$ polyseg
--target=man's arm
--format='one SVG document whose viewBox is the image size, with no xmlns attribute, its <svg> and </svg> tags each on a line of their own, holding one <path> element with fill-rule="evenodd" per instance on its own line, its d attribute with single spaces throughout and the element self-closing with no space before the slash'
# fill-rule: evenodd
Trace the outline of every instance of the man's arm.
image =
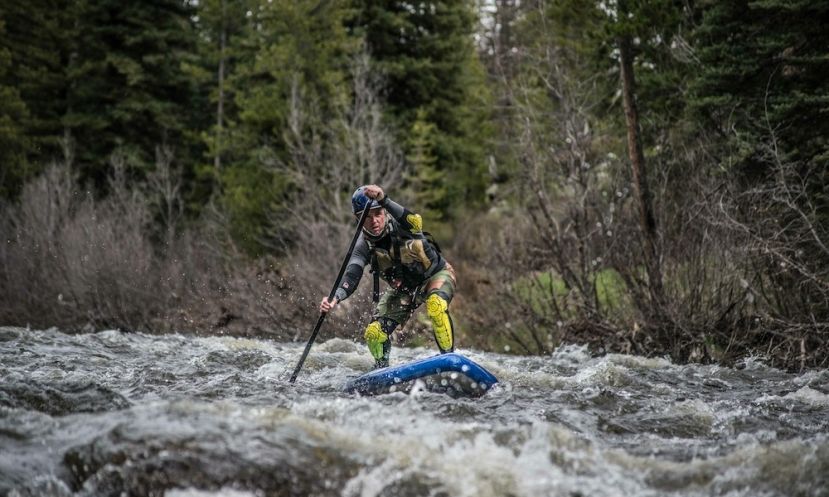
<svg viewBox="0 0 829 497">
<path fill-rule="evenodd" d="M 350 296 L 357 287 L 364 271 L 364 266 L 369 262 L 369 251 L 368 246 L 361 233 L 359 237 L 342 279 L 333 299 L 329 301 L 327 297 L 324 297 L 320 305 L 320 312 L 326 313 L 333 309 L 333 307 Z"/>
<path fill-rule="evenodd" d="M 418 233 L 422 231 L 422 219 L 420 215 L 413 212 L 388 198 L 380 186 L 374 185 L 368 185 L 365 191 L 367 196 L 374 199 L 406 230 L 413 233 Z"/>
<path fill-rule="evenodd" d="M 386 196 L 383 200 L 379 202 L 395 219 L 401 226 L 403 228 L 412 233 L 418 233 L 422 232 L 423 226 L 422 217 L 418 214 L 411 211 L 397 203 L 391 200 Z"/>
</svg>

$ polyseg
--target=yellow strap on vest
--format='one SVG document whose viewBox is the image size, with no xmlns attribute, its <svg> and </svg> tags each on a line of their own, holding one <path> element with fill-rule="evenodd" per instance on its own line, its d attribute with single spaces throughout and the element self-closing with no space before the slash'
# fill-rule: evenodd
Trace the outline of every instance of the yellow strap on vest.
<svg viewBox="0 0 829 497">
<path fill-rule="evenodd" d="M 410 231 L 414 233 L 418 233 L 422 231 L 423 225 L 422 217 L 418 214 L 408 214 L 406 219 L 411 228 Z"/>
</svg>

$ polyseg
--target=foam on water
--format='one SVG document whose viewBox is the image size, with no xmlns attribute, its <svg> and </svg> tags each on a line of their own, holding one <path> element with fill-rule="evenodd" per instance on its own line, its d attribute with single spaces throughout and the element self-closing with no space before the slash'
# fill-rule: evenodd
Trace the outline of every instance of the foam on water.
<svg viewBox="0 0 829 497">
<path fill-rule="evenodd" d="M 291 494 L 330 496 L 560 496 L 589 495 L 662 496 L 829 496 L 826 372 L 792 375 L 750 361 L 744 370 L 695 365 L 676 366 L 665 360 L 622 355 L 591 358 L 584 347 L 563 347 L 547 357 L 523 357 L 463 351 L 499 377 L 500 386 L 478 400 L 454 399 L 421 389 L 370 398 L 340 392 L 345 379 L 367 372 L 373 364 L 363 344 L 337 338 L 316 344 L 296 384 L 286 382 L 305 344 L 283 344 L 262 340 L 219 337 L 153 336 L 112 331 L 82 335 L 0 328 L 0 491 L 16 497 L 151 493 L 173 497 L 242 497 Z M 394 348 L 393 361 L 404 362 L 435 354 L 433 348 Z M 61 399 L 66 409 L 54 411 L 48 399 Z"/>
<path fill-rule="evenodd" d="M 783 399 L 792 399 L 817 407 L 829 407 L 829 394 L 817 391 L 807 386 L 801 388 L 784 396 Z"/>
<path fill-rule="evenodd" d="M 570 450 L 573 444 L 585 448 L 585 443 L 573 439 L 567 430 L 545 423 L 537 423 L 529 427 L 510 427 L 522 434 L 520 444 L 512 446 L 501 444 L 486 427 L 467 426 L 465 434 L 456 433 L 451 437 L 442 436 L 440 422 L 433 420 L 427 425 L 434 430 L 434 435 L 426 437 L 414 437 L 410 435 L 383 439 L 378 442 L 384 449 L 379 463 L 365 467 L 345 485 L 343 495 L 366 497 L 385 495 L 390 489 L 411 481 L 425 482 L 432 492 L 456 496 L 549 495 L 565 490 L 575 490 L 581 486 L 562 469 L 562 464 L 585 469 L 582 457 L 585 453 Z M 556 457 L 558 465 L 552 462 Z"/>
<path fill-rule="evenodd" d="M 642 370 L 665 368 L 669 367 L 673 365 L 668 359 L 662 358 L 651 358 L 638 356 L 618 354 L 607 354 L 606 359 L 614 363 L 631 369 Z"/>
<path fill-rule="evenodd" d="M 172 489 L 165 492 L 163 497 L 261 497 L 264 495 L 260 492 L 241 491 L 230 488 L 224 488 L 213 491 L 201 490 L 193 488 L 186 488 L 184 489 Z"/>
<path fill-rule="evenodd" d="M 585 386 L 598 386 L 621 387 L 631 384 L 631 378 L 628 370 L 625 366 L 619 365 L 614 362 L 609 358 L 604 358 L 594 364 L 581 369 L 572 379 L 575 384 Z"/>
</svg>

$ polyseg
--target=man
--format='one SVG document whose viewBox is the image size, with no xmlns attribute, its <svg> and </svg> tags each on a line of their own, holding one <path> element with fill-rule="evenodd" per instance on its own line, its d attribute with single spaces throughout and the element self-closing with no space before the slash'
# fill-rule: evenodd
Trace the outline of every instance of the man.
<svg viewBox="0 0 829 497">
<path fill-rule="evenodd" d="M 366 206 L 370 209 L 340 285 L 333 299 L 323 298 L 319 308 L 322 313 L 327 313 L 353 293 L 361 279 L 365 265 L 370 264 L 391 287 L 380 299 L 373 319 L 365 329 L 364 338 L 378 368 L 388 367 L 391 345 L 390 336 L 397 327 L 404 325 L 416 309 L 424 302 L 433 328 L 435 340 L 441 353 L 454 351 L 453 323 L 447 309 L 454 293 L 456 282 L 454 270 L 442 256 L 436 246 L 427 239 L 422 230 L 422 218 L 388 198 L 380 186 L 366 185 L 357 189 L 352 197 L 353 213 L 359 218 Z"/>
</svg>

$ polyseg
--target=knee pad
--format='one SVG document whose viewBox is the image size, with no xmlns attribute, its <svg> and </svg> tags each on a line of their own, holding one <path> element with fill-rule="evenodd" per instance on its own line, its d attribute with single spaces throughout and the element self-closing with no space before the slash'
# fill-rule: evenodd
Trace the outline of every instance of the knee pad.
<svg viewBox="0 0 829 497">
<path fill-rule="evenodd" d="M 370 352 L 378 367 L 384 367 L 388 365 L 389 352 L 391 347 L 388 334 L 384 331 L 383 327 L 379 321 L 372 321 L 366 328 L 364 335 L 365 340 Z"/>
<path fill-rule="evenodd" d="M 439 348 L 442 353 L 454 351 L 453 327 L 451 319 L 447 311 L 448 307 L 448 301 L 437 293 L 433 293 L 427 298 L 426 303 L 427 313 L 431 321 L 433 327 L 435 339 Z"/>
</svg>

